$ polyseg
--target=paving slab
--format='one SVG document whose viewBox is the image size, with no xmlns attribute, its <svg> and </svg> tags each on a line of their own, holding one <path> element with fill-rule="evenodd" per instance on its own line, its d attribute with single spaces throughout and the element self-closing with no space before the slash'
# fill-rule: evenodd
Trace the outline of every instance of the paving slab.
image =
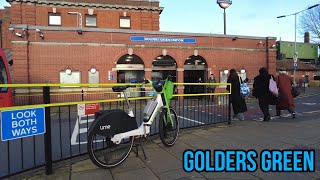
<svg viewBox="0 0 320 180">
<path fill-rule="evenodd" d="M 122 163 L 117 167 L 116 168 L 112 168 L 111 171 L 113 174 L 118 173 L 124 172 L 126 171 L 130 171 L 138 169 L 146 168 L 147 167 L 145 163 L 138 157 L 136 157 L 135 153 L 132 152 L 130 156 Z M 141 154 L 142 156 L 142 151 Z"/>
<path fill-rule="evenodd" d="M 106 169 L 96 169 L 94 170 L 84 171 L 72 173 L 70 177 L 70 180 L 103 180 L 112 180 L 113 178 L 111 173 L 110 170 Z"/>
<path fill-rule="evenodd" d="M 179 169 L 183 166 L 181 165 L 183 165 L 181 161 L 175 158 L 174 156 L 167 154 L 167 155 L 160 157 L 156 159 L 156 158 L 144 160 L 147 166 L 155 173 L 160 173 L 169 171 Z"/>
<path fill-rule="evenodd" d="M 114 180 L 158 180 L 159 178 L 148 168 L 143 168 L 141 169 L 140 169 L 129 171 L 113 174 L 113 176 Z"/>
<path fill-rule="evenodd" d="M 30 178 L 25 178 L 28 180 L 65 180 L 69 179 L 70 175 L 71 175 L 70 168 L 71 167 L 63 167 L 65 168 L 61 168 L 54 170 L 54 171 L 52 175 L 45 175 L 43 174 L 35 176 Z M 23 179 L 21 178 L 15 178 L 18 179 Z M 14 177 L 13 179 L 15 179 Z"/>
<path fill-rule="evenodd" d="M 237 179 L 250 180 L 259 179 L 259 178 L 249 173 L 243 172 L 236 173 L 232 172 L 203 172 L 205 173 L 201 173 L 205 178 L 210 179 Z"/>
<path fill-rule="evenodd" d="M 158 175 L 159 179 L 164 180 L 170 180 L 186 178 L 203 178 L 205 177 L 200 174 L 196 172 L 190 172 L 192 173 L 186 172 L 182 169 L 177 169 L 175 170 L 169 171 L 157 174 L 157 177 Z"/>
<path fill-rule="evenodd" d="M 88 160 L 85 160 L 72 164 L 71 169 L 72 167 L 72 172 L 74 173 L 84 171 L 86 171 L 100 169 L 99 167 L 98 167 L 94 164 L 93 163 L 90 159 L 86 159 Z"/>
<path fill-rule="evenodd" d="M 261 179 L 268 180 L 304 180 L 313 179 L 315 178 L 313 174 L 314 173 L 305 173 L 287 172 L 271 172 L 265 173 L 258 169 L 256 172 L 250 174 L 257 177 Z"/>
</svg>

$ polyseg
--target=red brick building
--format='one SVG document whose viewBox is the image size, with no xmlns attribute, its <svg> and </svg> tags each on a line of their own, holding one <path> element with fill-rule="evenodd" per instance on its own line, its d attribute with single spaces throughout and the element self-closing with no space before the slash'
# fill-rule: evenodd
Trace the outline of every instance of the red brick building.
<svg viewBox="0 0 320 180">
<path fill-rule="evenodd" d="M 11 4 L 11 8 L 0 11 L 2 22 L 2 47 L 11 49 L 13 56 L 13 69 L 14 83 L 98 83 L 131 82 L 140 81 L 143 77 L 152 78 L 163 78 L 169 73 L 179 82 L 196 82 L 200 78 L 205 81 L 209 73 L 213 73 L 219 82 L 224 82 L 227 76 L 223 70 L 234 68 L 240 72 L 243 68 L 242 77 L 253 79 L 257 74 L 260 67 L 267 67 L 271 73 L 275 74 L 276 68 L 276 51 L 274 47 L 276 37 L 255 37 L 228 35 L 189 33 L 165 32 L 159 31 L 160 14 L 165 9 L 160 7 L 158 2 L 151 2 L 147 0 L 42 0 L 6 0 Z"/>
</svg>

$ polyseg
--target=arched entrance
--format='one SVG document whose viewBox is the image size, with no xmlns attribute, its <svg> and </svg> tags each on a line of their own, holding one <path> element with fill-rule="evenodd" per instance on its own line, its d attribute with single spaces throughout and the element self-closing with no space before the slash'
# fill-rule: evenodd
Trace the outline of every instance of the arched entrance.
<svg viewBox="0 0 320 180">
<path fill-rule="evenodd" d="M 207 81 L 207 63 L 205 59 L 201 56 L 197 56 L 191 55 L 193 56 L 188 57 L 185 62 L 184 65 L 184 82 L 187 83 L 198 83 L 201 81 L 199 80 L 200 78 L 202 83 L 208 82 Z M 206 91 L 205 90 L 204 86 L 185 86 L 184 93 L 186 94 L 190 94 L 203 93 Z"/>
<path fill-rule="evenodd" d="M 171 74 L 172 80 L 173 82 L 177 82 L 177 71 L 176 73 L 177 65 L 175 59 L 168 55 L 165 56 L 161 55 L 160 55 L 153 60 L 152 67 L 152 80 L 154 81 L 159 80 L 163 80 L 167 78 L 169 74 L 170 76 Z"/>
<path fill-rule="evenodd" d="M 142 81 L 144 77 L 144 63 L 142 59 L 138 56 L 133 54 L 134 55 L 125 54 L 127 55 L 123 55 L 117 62 L 116 68 L 117 72 L 117 83 L 133 83 L 142 82 Z"/>
</svg>

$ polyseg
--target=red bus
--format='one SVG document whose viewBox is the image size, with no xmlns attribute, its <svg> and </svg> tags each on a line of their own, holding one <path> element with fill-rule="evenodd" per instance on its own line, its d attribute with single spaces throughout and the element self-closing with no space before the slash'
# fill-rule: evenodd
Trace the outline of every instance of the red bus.
<svg viewBox="0 0 320 180">
<path fill-rule="evenodd" d="M 0 47 L 0 84 L 11 84 L 11 79 L 9 66 L 4 52 Z M 0 87 L 0 107 L 8 107 L 13 105 L 12 88 Z"/>
</svg>

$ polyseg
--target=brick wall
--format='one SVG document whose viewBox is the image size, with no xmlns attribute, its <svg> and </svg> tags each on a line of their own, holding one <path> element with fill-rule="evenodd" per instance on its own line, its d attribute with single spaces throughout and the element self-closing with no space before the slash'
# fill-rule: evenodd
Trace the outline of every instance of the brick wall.
<svg viewBox="0 0 320 180">
<path fill-rule="evenodd" d="M 238 70 L 243 68 L 247 70 L 247 78 L 252 79 L 258 74 L 258 70 L 262 67 L 267 67 L 272 74 L 275 74 L 276 64 L 276 51 L 270 47 L 275 43 L 275 39 L 243 37 L 237 38 L 222 36 L 215 36 L 192 34 L 164 34 L 160 32 L 154 32 L 159 30 L 159 13 L 143 11 L 126 10 L 126 15 L 131 17 L 131 30 L 151 30 L 152 32 L 141 33 L 109 31 L 99 32 L 95 32 L 90 29 L 84 29 L 82 34 L 72 31 L 63 28 L 68 27 L 76 27 L 76 17 L 68 14 L 69 11 L 82 12 L 83 16 L 88 13 L 88 8 L 80 7 L 71 7 L 57 6 L 56 11 L 61 14 L 62 21 L 62 30 L 53 29 L 45 30 L 48 26 L 48 13 L 52 11 L 53 6 L 37 6 L 34 4 L 26 4 L 12 4 L 11 11 L 11 23 L 14 25 L 36 25 L 44 34 L 44 39 L 40 38 L 34 27 L 27 27 L 28 36 L 18 37 L 6 29 L 7 34 L 12 42 L 12 46 L 14 63 L 14 83 L 59 83 L 59 72 L 71 66 L 73 70 L 81 70 L 81 83 L 88 83 L 88 70 L 94 65 L 100 72 L 100 83 L 104 83 L 115 82 L 117 73 L 114 72 L 115 76 L 114 81 L 108 81 L 108 72 L 116 67 L 116 63 L 121 56 L 127 54 L 129 46 L 133 48 L 133 53 L 141 58 L 144 62 L 146 68 L 151 68 L 153 60 L 158 56 L 162 54 L 162 49 L 167 49 L 167 54 L 174 58 L 179 69 L 183 69 L 185 60 L 194 54 L 194 50 L 198 50 L 198 54 L 206 60 L 208 66 L 218 79 L 221 70 L 234 68 Z M 119 17 L 122 16 L 124 11 L 120 10 L 109 10 L 95 9 L 93 14 L 97 14 L 97 24 L 98 28 L 119 28 Z M 139 36 L 146 36 L 184 38 L 195 38 L 197 42 L 193 44 L 181 43 L 164 43 L 134 42 L 130 41 L 130 36 L 134 35 Z M 183 82 L 184 71 L 178 71 L 178 81 Z M 150 78 L 152 72 L 148 71 L 144 74 Z M 21 32 L 21 28 L 16 27 L 14 32 Z"/>
<path fill-rule="evenodd" d="M 7 48 L 11 48 L 10 35 L 9 29 L 8 31 L 10 25 L 11 11 L 10 11 L 11 9 L 7 7 L 4 8 L 6 9 L 0 9 L 0 18 L 2 21 L 1 37 L 2 39 L 2 48 L 7 49 Z"/>
<path fill-rule="evenodd" d="M 126 11 L 126 16 L 131 17 L 131 30 L 142 30 L 159 31 L 159 19 L 160 17 L 158 12 L 136 11 L 112 10 L 98 9 L 94 9 L 94 13 L 97 17 L 97 28 L 103 28 L 120 29 L 120 16 L 123 16 Z M 36 4 L 29 5 L 21 4 L 12 4 L 12 15 L 11 24 L 24 24 L 42 26 L 48 26 L 48 14 L 53 12 L 53 7 L 45 6 L 36 6 Z M 76 15 L 71 15 L 67 12 L 78 12 L 82 14 L 82 27 L 85 27 L 85 15 L 88 14 L 88 8 L 65 7 L 61 6 L 62 7 L 56 7 L 56 13 L 59 13 L 61 16 L 61 27 L 77 27 L 77 19 Z"/>
<path fill-rule="evenodd" d="M 65 69 L 69 66 L 76 70 L 80 70 L 82 75 L 81 79 L 83 83 L 88 83 L 88 70 L 94 65 L 100 72 L 100 83 L 109 83 L 108 78 L 108 72 L 115 68 L 117 62 L 121 56 L 127 54 L 129 43 L 133 48 L 133 53 L 141 58 L 144 62 L 146 68 L 151 68 L 153 59 L 162 54 L 162 49 L 167 49 L 167 54 L 174 58 L 177 63 L 178 68 L 183 68 L 186 59 L 193 54 L 195 49 L 206 47 L 209 49 L 199 49 L 198 54 L 204 58 L 214 74 L 218 75 L 221 70 L 234 68 L 238 70 L 245 68 L 249 79 L 252 79 L 258 72 L 259 68 L 264 67 L 274 68 L 271 72 L 275 72 L 275 51 L 269 51 L 269 63 L 267 63 L 267 54 L 264 47 L 256 47 L 256 40 L 242 39 L 237 43 L 232 44 L 228 39 L 219 38 L 215 39 L 216 46 L 211 47 L 206 45 L 205 41 L 201 41 L 202 37 L 196 39 L 200 41 L 193 48 L 187 45 L 181 44 L 178 49 L 179 44 L 175 43 L 165 44 L 167 43 L 130 43 L 128 34 L 118 33 L 112 33 L 112 40 L 109 33 L 103 33 L 85 32 L 81 35 L 74 32 L 45 32 L 45 37 L 43 41 L 34 33 L 30 30 L 29 58 L 27 54 L 28 49 L 26 44 L 13 44 L 14 57 L 15 63 L 14 65 L 15 83 L 24 83 L 28 82 L 27 76 L 30 72 L 30 83 L 47 83 L 45 82 L 59 83 L 59 72 Z M 98 44 L 63 44 L 63 42 L 73 43 L 86 42 L 93 42 Z M 243 46 L 249 48 L 256 50 L 240 49 L 229 49 Z M 179 81 L 183 82 L 183 71 L 178 76 Z M 213 49 L 218 47 L 230 48 L 228 49 Z M 107 46 L 112 43 L 115 46 Z M 133 45 L 146 45 L 144 46 L 135 46 Z M 106 43 L 101 45 L 97 43 Z M 29 65 L 29 71 L 26 69 Z M 219 45 L 224 44 L 224 46 Z"/>
</svg>

